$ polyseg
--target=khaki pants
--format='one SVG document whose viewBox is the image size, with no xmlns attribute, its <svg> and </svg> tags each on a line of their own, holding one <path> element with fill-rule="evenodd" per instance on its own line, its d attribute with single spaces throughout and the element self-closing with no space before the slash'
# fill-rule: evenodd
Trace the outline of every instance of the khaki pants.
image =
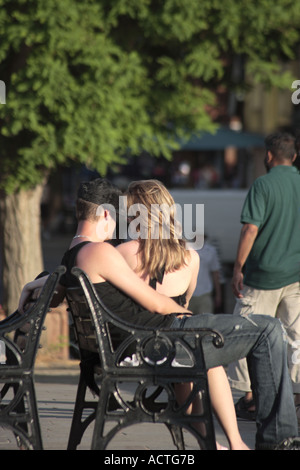
<svg viewBox="0 0 300 470">
<path fill-rule="evenodd" d="M 248 313 L 257 314 L 269 315 L 280 319 L 286 331 L 288 344 L 288 364 L 294 393 L 300 393 L 300 281 L 279 289 L 273 290 L 258 290 L 244 285 L 243 294 L 243 298 L 237 299 L 233 315 L 238 314 L 246 317 Z M 243 359 L 228 366 L 228 375 L 230 383 L 232 387 L 246 392 L 251 391 L 251 389 L 246 359 Z"/>
</svg>

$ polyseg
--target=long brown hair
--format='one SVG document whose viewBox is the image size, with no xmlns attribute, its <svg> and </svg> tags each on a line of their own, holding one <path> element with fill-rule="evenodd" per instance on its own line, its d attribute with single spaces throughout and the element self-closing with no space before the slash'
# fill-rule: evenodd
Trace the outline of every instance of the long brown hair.
<svg viewBox="0 0 300 470">
<path fill-rule="evenodd" d="M 144 274 L 149 274 L 151 278 L 159 278 L 161 272 L 164 269 L 166 273 L 174 271 L 185 265 L 190 253 L 186 249 L 186 244 L 181 236 L 179 224 L 175 217 L 175 203 L 173 198 L 164 185 L 159 180 L 143 180 L 130 183 L 126 193 L 128 210 L 135 203 L 147 212 L 143 216 L 139 217 L 140 226 L 139 249 L 139 253 L 141 257 L 141 264 L 139 267 L 139 271 Z"/>
</svg>

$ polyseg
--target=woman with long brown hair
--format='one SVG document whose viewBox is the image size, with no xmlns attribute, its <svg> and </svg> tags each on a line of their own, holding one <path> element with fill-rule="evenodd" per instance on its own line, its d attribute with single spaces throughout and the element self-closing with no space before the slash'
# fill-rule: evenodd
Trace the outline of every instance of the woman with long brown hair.
<svg viewBox="0 0 300 470">
<path fill-rule="evenodd" d="M 196 285 L 199 268 L 199 256 L 194 250 L 188 249 L 186 243 L 180 233 L 180 226 L 176 220 L 175 203 L 171 195 L 162 183 L 157 180 L 145 180 L 130 183 L 126 194 L 127 198 L 128 214 L 138 213 L 136 239 L 122 244 L 117 248 L 129 265 L 146 283 L 151 285 L 160 293 L 171 297 L 182 306 L 187 307 Z M 208 376 L 212 405 L 229 442 L 231 450 L 244 450 L 248 449 L 241 437 L 238 429 L 233 401 L 231 392 L 225 371 L 223 367 L 216 367 L 208 371 Z M 182 384 L 177 390 L 177 397 L 180 402 L 184 401 L 191 391 Z M 197 414 L 199 404 L 196 399 L 192 406 L 191 412 Z M 223 448 L 218 443 L 216 448 Z"/>
</svg>

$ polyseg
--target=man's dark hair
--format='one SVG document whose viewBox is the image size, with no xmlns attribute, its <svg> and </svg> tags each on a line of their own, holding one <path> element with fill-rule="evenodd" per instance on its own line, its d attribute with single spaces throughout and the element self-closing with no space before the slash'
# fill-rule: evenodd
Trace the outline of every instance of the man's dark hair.
<svg viewBox="0 0 300 470">
<path fill-rule="evenodd" d="M 91 181 L 81 183 L 77 195 L 77 205 L 76 203 L 77 219 L 80 220 L 95 219 L 97 208 L 101 205 L 112 205 L 118 213 L 119 209 L 119 197 L 122 193 L 119 188 L 118 188 L 105 178 L 98 178 Z"/>
<path fill-rule="evenodd" d="M 293 160 L 294 155 L 297 153 L 296 148 L 295 142 L 295 138 L 293 135 L 286 132 L 276 132 L 266 137 L 265 142 L 266 150 L 271 152 L 274 157 L 279 161 L 289 160 Z"/>
</svg>

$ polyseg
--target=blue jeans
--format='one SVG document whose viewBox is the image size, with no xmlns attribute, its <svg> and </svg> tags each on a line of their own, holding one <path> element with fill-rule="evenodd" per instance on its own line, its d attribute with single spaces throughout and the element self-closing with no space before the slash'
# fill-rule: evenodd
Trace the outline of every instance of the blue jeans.
<svg viewBox="0 0 300 470">
<path fill-rule="evenodd" d="M 219 349 L 214 347 L 209 337 L 205 337 L 203 343 L 203 350 L 207 369 L 222 365 L 226 366 L 230 363 L 247 356 L 250 379 L 256 403 L 257 420 L 256 448 L 270 448 L 288 437 L 294 437 L 298 435 L 298 426 L 290 377 L 287 365 L 287 347 L 285 339 L 285 333 L 279 320 L 263 315 L 251 315 L 240 317 L 228 314 L 221 315 L 203 314 L 175 319 L 172 328 L 184 329 L 189 328 L 210 328 L 218 331 L 224 336 L 224 346 Z"/>
</svg>

